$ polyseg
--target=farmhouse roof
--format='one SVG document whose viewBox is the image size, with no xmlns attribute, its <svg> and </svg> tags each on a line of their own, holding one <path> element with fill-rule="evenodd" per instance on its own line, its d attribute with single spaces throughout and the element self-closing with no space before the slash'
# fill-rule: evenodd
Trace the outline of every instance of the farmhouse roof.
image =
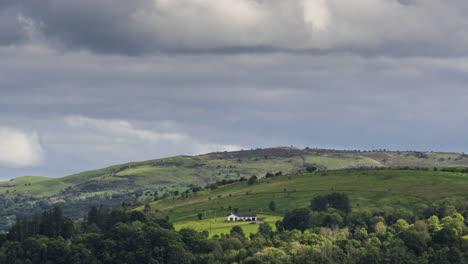
<svg viewBox="0 0 468 264">
<path fill-rule="evenodd" d="M 257 214 L 253 213 L 254 214 L 250 213 L 252 214 L 245 214 L 239 213 L 241 214 L 233 214 L 236 215 L 238 217 L 257 217 Z"/>
</svg>

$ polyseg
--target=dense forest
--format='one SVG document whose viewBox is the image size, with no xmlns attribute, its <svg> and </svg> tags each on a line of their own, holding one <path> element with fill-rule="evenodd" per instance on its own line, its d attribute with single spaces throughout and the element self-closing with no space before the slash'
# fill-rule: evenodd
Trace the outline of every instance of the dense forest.
<svg viewBox="0 0 468 264">
<path fill-rule="evenodd" d="M 22 218 L 33 215 L 41 214 L 45 210 L 49 210 L 55 207 L 60 207 L 65 215 L 73 219 L 78 219 L 83 217 L 89 209 L 90 205 L 103 205 L 109 207 L 116 207 L 126 203 L 135 203 L 134 201 L 138 199 L 139 192 L 130 193 L 113 194 L 112 197 L 101 195 L 95 195 L 80 199 L 67 199 L 63 201 L 53 203 L 48 200 L 21 194 L 14 194 L 4 195 L 0 194 L 0 230 L 7 230 L 11 225 L 10 223 L 15 221 L 17 217 Z"/>
<path fill-rule="evenodd" d="M 340 193 L 331 193 L 327 195 L 312 197 L 309 208 L 299 208 L 286 213 L 283 220 L 275 223 L 276 232 L 269 223 L 259 224 L 257 233 L 245 234 L 241 227 L 236 226 L 227 234 L 209 238 L 207 232 L 200 232 L 186 228 L 176 231 L 168 218 L 160 218 L 152 214 L 126 208 L 110 209 L 103 207 L 92 207 L 83 220 L 75 222 L 64 216 L 60 208 L 56 207 L 38 216 L 18 219 L 15 225 L 6 233 L 0 234 L 0 263 L 16 264 L 25 263 L 176 263 L 468 263 L 468 244 L 467 229 L 468 209 L 466 204 L 445 202 L 431 205 L 420 215 L 407 215 L 389 214 L 382 211 L 366 212 L 353 211 L 347 195 Z"/>
</svg>

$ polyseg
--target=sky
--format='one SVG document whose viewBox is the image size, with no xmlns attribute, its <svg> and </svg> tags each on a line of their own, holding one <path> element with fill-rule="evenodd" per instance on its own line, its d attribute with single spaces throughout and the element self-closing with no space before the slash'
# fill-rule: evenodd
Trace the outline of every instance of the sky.
<svg viewBox="0 0 468 264">
<path fill-rule="evenodd" d="M 24 175 L 58 177 L 120 163 L 173 156 L 264 147 L 285 146 L 354 149 L 376 149 L 467 152 L 468 145 L 468 1 L 464 0 L 107 0 L 0 0 L 0 181 Z"/>
</svg>

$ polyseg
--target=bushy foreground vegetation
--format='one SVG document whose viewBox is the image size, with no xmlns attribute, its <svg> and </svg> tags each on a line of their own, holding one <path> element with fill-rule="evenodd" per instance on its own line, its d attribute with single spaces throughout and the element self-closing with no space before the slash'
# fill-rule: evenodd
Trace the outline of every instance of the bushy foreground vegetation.
<svg viewBox="0 0 468 264">
<path fill-rule="evenodd" d="M 260 224 L 255 232 L 246 235 L 242 228 L 234 226 L 229 233 L 208 238 L 208 232 L 198 232 L 190 228 L 184 228 L 176 232 L 168 219 L 162 219 L 149 212 L 121 209 L 91 208 L 84 220 L 75 222 L 64 216 L 60 208 L 54 208 L 41 216 L 18 220 L 10 232 L 0 235 L 0 263 L 123 263 L 297 263 L 468 263 L 468 244 L 467 233 L 468 205 L 467 201 L 445 202 L 429 205 L 423 214 L 427 217 L 418 218 L 413 215 L 404 216 L 375 211 L 373 213 L 353 212 L 350 199 L 346 194 L 333 192 L 312 198 L 308 207 L 295 209 L 285 214 L 284 219 L 274 223 L 276 232 L 270 224 Z"/>
</svg>

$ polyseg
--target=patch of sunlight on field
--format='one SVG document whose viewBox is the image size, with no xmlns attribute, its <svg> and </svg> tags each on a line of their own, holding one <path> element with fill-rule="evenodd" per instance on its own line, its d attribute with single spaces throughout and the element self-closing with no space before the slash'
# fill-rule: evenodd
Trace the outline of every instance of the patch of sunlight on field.
<svg viewBox="0 0 468 264">
<path fill-rule="evenodd" d="M 240 226 L 243 230 L 246 235 L 248 235 L 251 233 L 256 233 L 258 230 L 259 224 L 250 224 L 250 221 L 242 222 L 228 222 L 226 217 L 221 217 L 206 219 L 191 221 L 187 221 L 175 223 L 174 224 L 175 229 L 178 230 L 185 228 L 191 228 L 200 232 L 203 231 L 208 231 L 210 237 L 215 236 L 213 235 L 229 234 L 232 227 L 236 226 Z M 264 215 L 259 214 L 258 217 L 259 220 L 264 222 L 270 224 L 274 231 L 275 229 L 276 231 L 275 222 L 282 219 L 282 216 Z"/>
</svg>

